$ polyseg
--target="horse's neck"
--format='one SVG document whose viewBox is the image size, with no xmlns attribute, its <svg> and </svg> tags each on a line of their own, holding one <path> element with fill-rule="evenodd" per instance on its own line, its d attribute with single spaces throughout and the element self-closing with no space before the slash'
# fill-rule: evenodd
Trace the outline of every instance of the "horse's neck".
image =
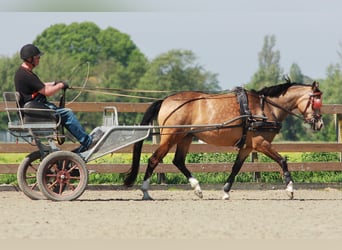
<svg viewBox="0 0 342 250">
<path fill-rule="evenodd" d="M 273 118 L 280 122 L 284 120 L 290 113 L 288 112 L 292 112 L 297 106 L 297 98 L 289 98 L 285 96 L 282 96 L 278 97 L 269 98 L 273 103 L 277 104 L 275 105 L 270 104 L 270 108 L 272 113 Z"/>
</svg>

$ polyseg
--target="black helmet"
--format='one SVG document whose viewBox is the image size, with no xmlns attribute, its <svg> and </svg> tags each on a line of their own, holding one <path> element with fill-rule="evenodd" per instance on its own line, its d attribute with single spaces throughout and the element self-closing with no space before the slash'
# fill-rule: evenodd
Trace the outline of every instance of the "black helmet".
<svg viewBox="0 0 342 250">
<path fill-rule="evenodd" d="M 26 60 L 31 57 L 36 56 L 40 56 L 44 54 L 34 45 L 32 44 L 27 44 L 23 46 L 20 51 L 20 55 L 21 59 Z"/>
</svg>

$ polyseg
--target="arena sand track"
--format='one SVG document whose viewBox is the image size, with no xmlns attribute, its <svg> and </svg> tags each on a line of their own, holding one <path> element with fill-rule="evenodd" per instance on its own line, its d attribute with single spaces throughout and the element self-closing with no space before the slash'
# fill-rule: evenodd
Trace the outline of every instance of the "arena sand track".
<svg viewBox="0 0 342 250">
<path fill-rule="evenodd" d="M 204 190 L 204 198 L 201 200 L 195 196 L 191 190 L 151 190 L 150 193 L 155 201 L 141 201 L 141 190 L 121 190 L 99 191 L 87 190 L 78 200 L 70 202 L 54 202 L 47 200 L 31 201 L 22 192 L 4 191 L 0 192 L 0 239 L 127 239 L 256 239 L 342 239 L 342 190 L 327 188 L 323 190 L 296 190 L 295 200 L 289 200 L 283 190 L 236 190 L 231 192 L 231 201 L 221 201 L 222 191 L 216 190 Z"/>
</svg>

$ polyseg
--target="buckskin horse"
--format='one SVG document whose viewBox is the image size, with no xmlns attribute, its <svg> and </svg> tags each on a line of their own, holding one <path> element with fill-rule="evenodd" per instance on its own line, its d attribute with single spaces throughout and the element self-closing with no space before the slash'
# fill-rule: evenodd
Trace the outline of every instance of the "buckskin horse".
<svg viewBox="0 0 342 250">
<path fill-rule="evenodd" d="M 221 94 L 213 94 L 191 91 L 179 92 L 152 103 L 144 114 L 141 125 L 148 125 L 158 116 L 158 121 L 160 128 L 160 142 L 159 146 L 149 159 L 141 188 L 144 200 L 152 199 L 148 192 L 151 176 L 154 170 L 166 155 L 172 147 L 176 145 L 176 149 L 173 163 L 186 177 L 197 196 L 202 199 L 203 195 L 198 181 L 185 166 L 185 159 L 194 136 L 206 143 L 220 146 L 235 146 L 238 151 L 232 170 L 223 187 L 224 194 L 222 199 L 229 199 L 229 194 L 236 176 L 239 172 L 245 160 L 253 150 L 264 154 L 279 164 L 282 170 L 285 184 L 285 189 L 290 198 L 293 199 L 294 185 L 286 160 L 274 148 L 271 143 L 281 127 L 281 122 L 289 115 L 294 115 L 304 120 L 304 122 L 310 124 L 313 130 L 321 130 L 323 123 L 320 109 L 322 105 L 322 93 L 319 89 L 319 83 L 315 81 L 311 84 L 294 83 L 288 80 L 285 83 L 269 87 L 265 87 L 258 91 L 244 89 L 239 87 L 229 92 Z M 133 185 L 138 175 L 143 141 L 134 144 L 132 165 L 125 178 L 124 185 L 128 187 Z M 296 108 L 302 116 L 294 112 Z"/>
</svg>

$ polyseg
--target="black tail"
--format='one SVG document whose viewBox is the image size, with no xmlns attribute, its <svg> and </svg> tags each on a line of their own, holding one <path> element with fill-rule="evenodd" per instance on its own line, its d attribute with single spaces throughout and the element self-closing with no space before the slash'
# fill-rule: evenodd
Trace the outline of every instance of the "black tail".
<svg viewBox="0 0 342 250">
<path fill-rule="evenodd" d="M 143 144 L 143 140 L 134 144 L 133 151 L 133 158 L 131 167 L 125 178 L 124 183 L 125 186 L 129 187 L 133 185 L 136 179 L 139 172 L 140 162 L 141 153 Z M 158 100 L 151 104 L 145 113 L 141 122 L 140 125 L 147 125 L 151 123 L 153 119 L 155 119 L 158 114 L 163 101 L 164 100 Z"/>
</svg>

